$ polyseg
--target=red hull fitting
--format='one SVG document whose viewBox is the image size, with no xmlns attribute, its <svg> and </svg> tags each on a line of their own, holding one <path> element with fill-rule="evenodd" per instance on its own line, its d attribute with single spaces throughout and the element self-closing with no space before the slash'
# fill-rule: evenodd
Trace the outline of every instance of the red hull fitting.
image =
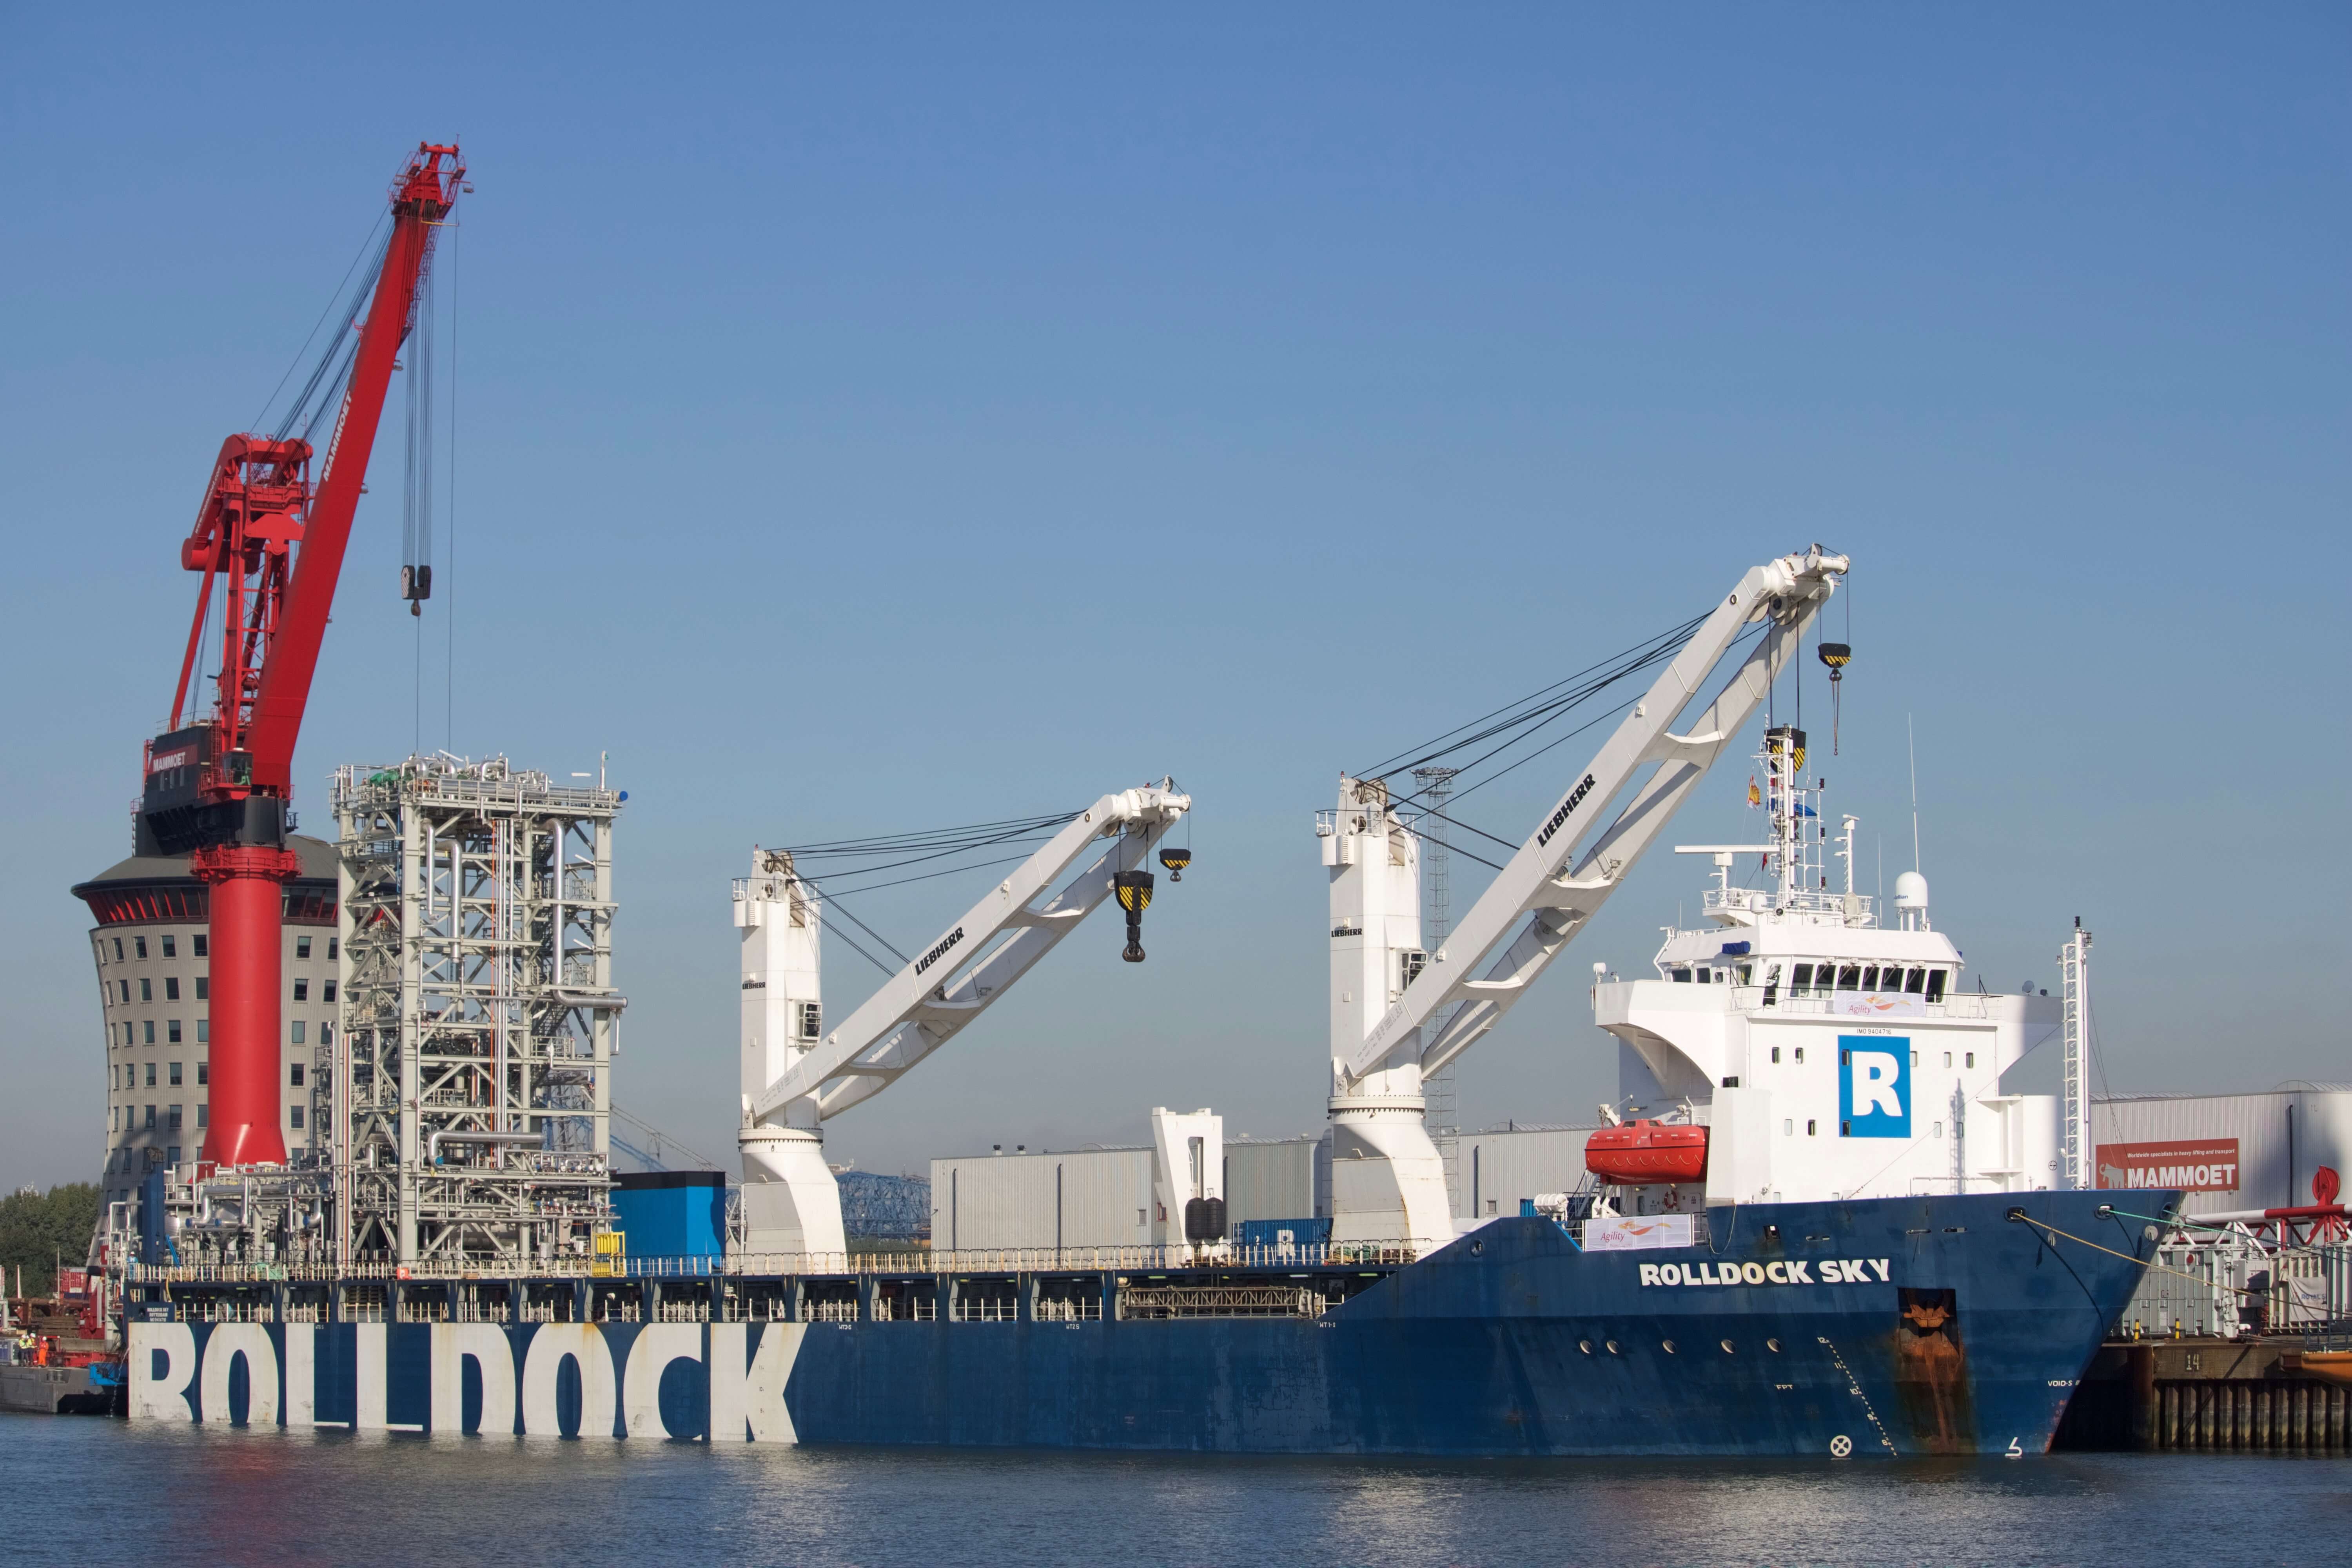
<svg viewBox="0 0 2352 1568">
<path fill-rule="evenodd" d="M 1626 1125 L 1601 1129 L 1590 1136 L 1586 1151 L 1586 1168 L 1604 1181 L 1617 1184 L 1696 1184 L 1704 1179 L 1706 1166 L 1707 1130 L 1704 1127 L 1660 1124 L 1644 1119 Z"/>
<path fill-rule="evenodd" d="M 211 974 L 209 1121 L 201 1158 L 218 1166 L 284 1163 L 287 1152 L 279 1124 L 278 1027 L 282 963 L 283 881 L 299 871 L 299 858 L 289 851 L 264 847 L 219 846 L 197 850 L 191 868 L 210 885 Z"/>
</svg>

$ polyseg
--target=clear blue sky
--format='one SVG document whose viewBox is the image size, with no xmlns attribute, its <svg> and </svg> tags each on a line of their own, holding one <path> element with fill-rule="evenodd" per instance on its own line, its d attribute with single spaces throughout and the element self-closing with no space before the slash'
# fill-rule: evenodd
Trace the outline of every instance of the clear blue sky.
<svg viewBox="0 0 2352 1568">
<path fill-rule="evenodd" d="M 453 258 L 460 316 L 457 557 L 424 626 L 424 739 L 566 773 L 606 751 L 631 798 L 622 837 L 623 1102 L 731 1163 L 737 989 L 726 890 L 751 847 L 1051 810 L 1167 770 L 1198 795 L 1197 869 L 1152 909 L 1144 967 L 1120 965 L 1109 921 L 1081 933 L 951 1050 L 831 1130 L 835 1157 L 896 1170 L 946 1152 L 1131 1135 L 1150 1104 L 1219 1106 L 1235 1132 L 1320 1127 L 1324 885 L 1309 826 L 1339 767 L 1363 763 L 1696 612 L 1753 561 L 1819 539 L 1853 554 L 1853 665 L 1832 797 L 1908 865 L 1904 722 L 1916 719 L 1924 853 L 1937 914 L 1993 984 L 2054 984 L 2053 951 L 2076 913 L 2096 931 L 2105 1068 L 2116 1087 L 2223 1089 L 2350 1076 L 2334 890 L 2345 888 L 2348 16 L 2341 7 L 2048 7 L 1314 8 L 1188 12 L 562 8 L 15 8 L 4 119 L 14 175 L 0 374 L 17 546 L 0 584 L 9 631 L 0 1184 L 92 1174 L 105 1119 L 98 1003 L 73 883 L 125 854 L 140 742 L 164 711 L 194 587 L 174 553 L 219 438 L 252 420 L 367 232 L 405 147 L 461 135 L 476 180 Z M 396 400 L 297 759 L 301 806 L 321 825 L 332 764 L 405 754 L 417 734 L 418 639 L 397 601 Z M 1640 964 L 1701 876 L 1661 856 L 1462 1074 L 1468 1121 L 1580 1119 L 1614 1083 L 1580 975 Z M 968 891 L 932 882 L 859 911 L 911 947 Z M 1744 767 L 1726 767 L 1675 828 L 1685 841 L 1743 830 Z M 1556 784 L 1535 768 L 1469 815 L 1516 839 Z M 837 952 L 836 1014 L 876 977 Z M 451 605 L 461 668 L 454 714 L 440 698 Z"/>
</svg>

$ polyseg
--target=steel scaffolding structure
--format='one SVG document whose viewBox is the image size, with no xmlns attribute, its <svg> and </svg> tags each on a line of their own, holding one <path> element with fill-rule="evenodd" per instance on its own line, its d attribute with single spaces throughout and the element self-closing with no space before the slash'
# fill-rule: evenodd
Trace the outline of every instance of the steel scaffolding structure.
<svg viewBox="0 0 2352 1568">
<path fill-rule="evenodd" d="M 336 1244 L 341 1261 L 545 1260 L 586 1250 L 607 1214 L 612 1060 L 624 999 L 612 985 L 612 835 L 622 795 L 602 787 L 555 787 L 546 774 L 440 753 L 379 767 L 344 766 L 333 781 L 340 857 L 341 1029 L 318 1051 L 314 1115 L 331 1132 Z"/>
</svg>

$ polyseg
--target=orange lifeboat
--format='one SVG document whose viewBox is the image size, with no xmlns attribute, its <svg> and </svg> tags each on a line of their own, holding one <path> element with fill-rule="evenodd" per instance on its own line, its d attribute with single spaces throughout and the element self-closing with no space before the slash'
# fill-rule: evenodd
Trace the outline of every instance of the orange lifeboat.
<svg viewBox="0 0 2352 1568">
<path fill-rule="evenodd" d="M 1639 1119 L 1633 1123 L 1599 1129 L 1589 1137 L 1585 1157 L 1587 1169 L 1606 1183 L 1625 1185 L 1692 1183 L 1703 1181 L 1706 1168 L 1707 1129 L 1700 1126 L 1669 1125 Z"/>
</svg>

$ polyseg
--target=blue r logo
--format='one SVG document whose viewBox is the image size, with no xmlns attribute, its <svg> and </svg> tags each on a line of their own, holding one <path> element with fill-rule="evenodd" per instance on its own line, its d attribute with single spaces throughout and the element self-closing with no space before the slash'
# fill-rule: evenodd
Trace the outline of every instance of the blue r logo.
<svg viewBox="0 0 2352 1568">
<path fill-rule="evenodd" d="M 1870 1036 L 1840 1036 L 1840 1136 L 1907 1139 L 1911 1135 L 1909 1068 L 1910 1054 L 1908 1038 Z"/>
</svg>

